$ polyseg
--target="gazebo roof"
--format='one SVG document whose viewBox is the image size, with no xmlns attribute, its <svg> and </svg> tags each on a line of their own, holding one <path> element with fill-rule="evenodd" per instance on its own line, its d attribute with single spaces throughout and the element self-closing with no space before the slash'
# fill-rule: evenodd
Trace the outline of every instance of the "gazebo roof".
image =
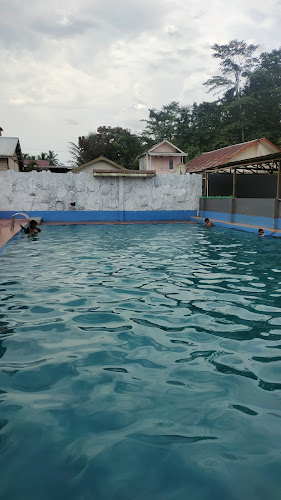
<svg viewBox="0 0 281 500">
<path fill-rule="evenodd" d="M 211 166 L 209 168 L 205 168 L 204 172 L 211 173 L 222 172 L 224 171 L 229 173 L 236 169 L 236 173 L 256 173 L 260 172 L 273 174 L 271 173 L 277 172 L 279 163 L 281 162 L 281 151 L 277 153 L 261 156 L 255 158 L 251 158 L 229 162 L 222 164 Z M 195 173 L 203 173 L 203 171 Z"/>
<path fill-rule="evenodd" d="M 263 137 L 262 139 L 257 139 L 246 142 L 225 147 L 214 151 L 210 151 L 202 154 L 198 157 L 194 159 L 187 163 L 186 168 L 187 173 L 201 173 L 207 170 L 213 169 L 223 165 L 232 163 L 236 161 L 235 158 L 243 152 L 245 152 L 252 146 L 259 143 L 267 143 L 277 153 L 280 149 L 272 143 Z M 250 159 L 245 160 L 240 160 L 241 161 L 245 161 L 249 164 Z M 255 160 L 256 158 L 251 159 Z"/>
</svg>

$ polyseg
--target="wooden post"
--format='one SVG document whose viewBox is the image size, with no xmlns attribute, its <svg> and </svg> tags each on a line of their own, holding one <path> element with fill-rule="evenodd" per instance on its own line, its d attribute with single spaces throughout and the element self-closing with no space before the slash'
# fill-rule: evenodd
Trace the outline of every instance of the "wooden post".
<svg viewBox="0 0 281 500">
<path fill-rule="evenodd" d="M 281 165 L 281 161 L 279 161 L 278 164 L 277 182 L 277 188 L 276 195 L 276 199 L 280 199 L 280 175 Z"/>
<path fill-rule="evenodd" d="M 209 173 L 205 172 L 205 181 L 204 192 L 204 196 L 207 197 L 208 193 L 208 174 Z"/>
<path fill-rule="evenodd" d="M 280 196 L 280 176 L 281 164 L 280 159 L 278 163 L 277 182 L 276 197 L 275 201 L 274 214 L 273 225 L 273 229 L 276 229 L 276 222 L 278 217 L 278 213 Z"/>
<path fill-rule="evenodd" d="M 230 222 L 234 222 L 235 207 L 236 189 L 236 170 L 234 167 L 233 172 L 233 187 L 231 203 L 231 207 Z"/>
<path fill-rule="evenodd" d="M 235 198 L 236 196 L 236 169 L 233 169 L 233 188 L 232 197 Z"/>
</svg>

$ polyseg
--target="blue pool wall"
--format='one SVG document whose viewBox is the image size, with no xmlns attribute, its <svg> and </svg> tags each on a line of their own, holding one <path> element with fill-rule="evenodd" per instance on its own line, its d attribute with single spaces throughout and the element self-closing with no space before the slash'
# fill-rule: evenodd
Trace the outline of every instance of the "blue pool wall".
<svg viewBox="0 0 281 500">
<path fill-rule="evenodd" d="M 44 222 L 141 222 L 164 221 L 190 221 L 192 216 L 193 217 L 197 215 L 197 210 L 167 210 L 163 211 L 24 211 L 30 218 L 35 217 L 37 218 L 41 217 Z M 0 211 L 0 219 L 10 219 L 14 213 L 22 210 L 16 210 L 12 211 Z"/>
<path fill-rule="evenodd" d="M 264 228 L 265 234 L 269 234 L 276 229 L 281 230 L 281 218 L 275 219 L 269 217 L 255 216 L 250 216 L 239 214 L 234 214 L 222 212 L 206 211 L 199 210 L 199 217 L 203 218 L 200 222 L 204 223 L 204 219 L 207 218 L 214 221 L 214 225 L 221 227 L 229 227 L 255 233 L 257 232 L 257 228 Z M 276 233 L 275 236 L 281 237 L 281 233 Z M 250 226 L 256 226 L 254 227 L 248 227 Z M 231 223 L 231 226 L 228 224 Z"/>
<path fill-rule="evenodd" d="M 269 228 L 273 228 L 274 219 L 269 217 L 255 216 L 251 216 L 239 214 L 235 214 L 219 212 L 209 211 L 199 211 L 200 218 L 201 217 L 219 220 L 222 221 L 240 224 L 244 224 L 258 226 L 262 227 L 264 226 Z M 281 219 L 276 219 L 275 222 L 277 221 L 281 222 Z M 274 228 L 277 229 L 277 227 Z"/>
<path fill-rule="evenodd" d="M 281 206 L 280 201 L 273 198 L 240 198 L 211 197 L 207 198 L 201 198 L 199 204 L 200 204 L 199 213 L 203 219 L 207 217 L 216 221 L 216 225 L 228 224 L 231 223 L 231 227 L 239 225 L 256 226 L 253 228 L 245 226 L 244 231 L 256 231 L 259 227 L 267 230 L 271 232 L 275 229 L 281 229 Z M 244 228 L 241 226 L 240 229 Z"/>
</svg>

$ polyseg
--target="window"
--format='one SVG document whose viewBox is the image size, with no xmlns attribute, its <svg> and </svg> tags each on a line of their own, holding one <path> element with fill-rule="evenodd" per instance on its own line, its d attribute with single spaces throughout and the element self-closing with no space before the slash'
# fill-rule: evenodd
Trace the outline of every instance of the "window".
<svg viewBox="0 0 281 500">
<path fill-rule="evenodd" d="M 173 169 L 173 160 L 171 157 L 169 160 L 169 169 Z"/>
</svg>

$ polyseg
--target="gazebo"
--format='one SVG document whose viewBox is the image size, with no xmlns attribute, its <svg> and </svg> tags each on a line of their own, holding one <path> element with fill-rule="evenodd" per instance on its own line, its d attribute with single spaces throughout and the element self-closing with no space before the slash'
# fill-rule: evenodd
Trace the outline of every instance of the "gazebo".
<svg viewBox="0 0 281 500">
<path fill-rule="evenodd" d="M 269 229 L 281 230 L 280 170 L 281 160 L 281 152 L 261 156 L 207 166 L 192 173 L 203 174 L 203 195 L 200 201 L 200 208 L 199 217 L 208 217 L 218 221 L 251 226 L 264 226 Z"/>
</svg>

